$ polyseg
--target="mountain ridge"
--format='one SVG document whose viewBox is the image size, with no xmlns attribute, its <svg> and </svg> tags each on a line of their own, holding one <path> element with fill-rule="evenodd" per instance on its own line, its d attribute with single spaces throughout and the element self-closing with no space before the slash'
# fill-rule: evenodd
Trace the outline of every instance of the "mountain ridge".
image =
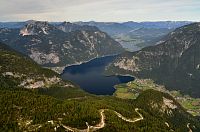
<svg viewBox="0 0 200 132">
<path fill-rule="evenodd" d="M 199 76 L 198 64 L 200 63 L 198 57 L 200 52 L 199 43 L 199 32 L 200 26 L 199 28 L 199 23 L 195 23 L 185 26 L 181 27 L 172 32 L 166 37 L 162 43 L 155 46 L 146 47 L 139 51 L 133 53 L 129 52 L 123 54 L 111 64 L 109 69 L 112 74 L 115 71 L 122 74 L 127 72 L 140 78 L 151 78 L 158 83 L 165 84 L 169 88 L 179 90 L 188 93 L 193 96 L 199 96 L 198 83 L 199 79 L 198 74 Z M 116 69 L 112 71 L 111 67 Z"/>
<path fill-rule="evenodd" d="M 4 29 L 6 28 L 0 30 L 0 39 L 11 47 L 20 52 L 27 55 L 39 64 L 48 67 L 59 67 L 63 69 L 65 66 L 84 62 L 94 58 L 103 56 L 117 54 L 123 52 L 124 50 L 119 43 L 115 41 L 105 33 L 100 31 L 99 29 L 95 27 L 83 26 L 83 28 L 79 26 L 75 26 L 79 28 L 71 32 L 65 32 L 52 25 L 47 22 L 31 21 L 27 25 L 20 29 Z M 72 27 L 70 24 L 71 28 L 74 28 L 74 23 Z"/>
<path fill-rule="evenodd" d="M 107 33 L 113 38 L 117 41 L 120 42 L 121 45 L 129 51 L 136 51 L 148 46 L 153 45 L 154 45 L 158 42 L 169 33 L 175 29 L 182 26 L 192 23 L 193 22 L 185 21 L 172 21 L 144 22 L 133 22 L 135 21 L 123 22 L 119 23 L 115 22 L 95 22 L 91 21 L 93 22 L 78 22 L 75 24 L 82 25 L 87 25 L 96 26 L 101 30 Z"/>
</svg>

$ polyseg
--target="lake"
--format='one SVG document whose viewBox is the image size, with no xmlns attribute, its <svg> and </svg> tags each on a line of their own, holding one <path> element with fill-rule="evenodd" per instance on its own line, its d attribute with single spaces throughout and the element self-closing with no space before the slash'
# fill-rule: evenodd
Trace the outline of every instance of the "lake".
<svg viewBox="0 0 200 132">
<path fill-rule="evenodd" d="M 129 76 L 107 76 L 103 75 L 105 68 L 116 56 L 105 56 L 107 57 L 97 58 L 90 61 L 79 65 L 75 65 L 67 67 L 65 69 L 62 75 L 62 78 L 65 80 L 69 80 L 77 84 L 84 90 L 92 94 L 101 95 L 112 95 L 115 91 L 114 85 L 122 83 L 126 83 L 130 81 L 134 80 L 134 78 Z"/>
</svg>

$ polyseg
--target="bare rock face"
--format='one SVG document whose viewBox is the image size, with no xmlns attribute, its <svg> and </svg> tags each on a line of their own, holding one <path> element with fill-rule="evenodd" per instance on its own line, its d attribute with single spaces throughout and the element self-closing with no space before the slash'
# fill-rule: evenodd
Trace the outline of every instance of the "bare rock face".
<svg viewBox="0 0 200 132">
<path fill-rule="evenodd" d="M 116 67 L 120 67 L 118 68 L 123 69 L 134 72 L 139 72 L 140 70 L 138 66 L 136 64 L 136 60 L 140 58 L 134 57 L 132 59 L 122 58 L 118 61 L 114 63 L 115 68 Z"/>
<path fill-rule="evenodd" d="M 166 106 L 171 109 L 176 109 L 177 107 L 174 103 L 174 101 L 166 98 L 164 96 L 163 98 L 163 102 L 165 105 Z"/>
<path fill-rule="evenodd" d="M 113 68 L 116 70 L 112 72 L 123 74 L 128 73 L 141 78 L 150 78 L 159 83 L 165 84 L 166 87 L 173 89 L 177 89 L 182 91 L 188 93 L 193 96 L 200 96 L 200 72 L 199 68 L 200 60 L 200 30 L 199 23 L 195 23 L 177 29 L 173 32 L 168 35 L 164 41 L 164 42 L 158 45 L 145 48 L 137 52 L 130 53 L 125 53 L 118 57 L 113 63 L 109 65 L 108 70 Z"/>
<path fill-rule="evenodd" d="M 24 27 L 20 30 L 20 35 L 24 36 L 35 35 L 43 34 L 48 35 L 49 31 L 55 29 L 52 27 L 48 26 L 48 23 L 46 22 L 42 22 L 32 21 L 30 22 Z"/>
<path fill-rule="evenodd" d="M 27 79 L 22 82 L 19 86 L 21 86 L 25 88 L 32 89 L 41 88 L 45 88 L 43 87 L 47 88 L 53 85 L 58 84 L 59 84 L 60 81 L 61 83 L 61 79 L 55 76 L 51 78 L 44 77 L 39 79 L 41 80 L 37 81 L 38 77 L 37 79 L 35 78 L 36 79 L 32 78 L 33 79 L 29 78 Z"/>
<path fill-rule="evenodd" d="M 21 87 L 29 89 L 46 88 L 48 88 L 52 86 L 53 85 L 59 85 L 63 87 L 75 87 L 72 84 L 68 83 L 62 81 L 62 79 L 56 76 L 50 77 L 46 77 L 45 75 L 37 76 L 28 76 L 24 74 L 19 73 L 15 72 L 17 73 L 9 72 L 5 72 L 0 75 L 0 76 L 9 77 L 16 79 L 22 80 L 19 85 L 19 87 Z"/>
<path fill-rule="evenodd" d="M 47 54 L 38 52 L 40 51 L 35 50 L 31 50 L 31 54 L 29 55 L 30 57 L 31 58 L 36 62 L 39 64 L 41 64 L 41 65 L 50 63 L 55 64 L 59 63 L 60 59 L 58 55 L 56 54 L 58 53 L 51 53 Z"/>
<path fill-rule="evenodd" d="M 179 107 L 175 105 L 173 100 L 168 99 L 164 97 L 163 98 L 163 104 L 161 108 L 161 110 L 165 112 L 166 114 L 170 116 L 171 114 L 172 116 L 173 112 L 172 110 L 176 109 Z"/>
<path fill-rule="evenodd" d="M 26 28 L 24 28 L 20 30 L 20 35 L 25 36 L 29 35 L 33 35 L 35 34 L 31 31 L 27 31 L 29 30 Z"/>
<path fill-rule="evenodd" d="M 178 107 L 173 100 L 169 99 L 165 97 L 161 97 L 164 99 L 162 101 L 158 102 L 154 100 L 150 101 L 150 107 L 155 110 L 159 111 L 160 114 L 165 114 L 169 116 L 173 116 L 174 115 L 173 111 L 174 113 L 174 110 L 178 109 Z"/>
</svg>

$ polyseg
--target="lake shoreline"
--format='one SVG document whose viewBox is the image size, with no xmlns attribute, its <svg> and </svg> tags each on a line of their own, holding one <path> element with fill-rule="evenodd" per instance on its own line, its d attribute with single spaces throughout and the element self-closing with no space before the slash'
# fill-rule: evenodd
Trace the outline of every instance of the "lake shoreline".
<svg viewBox="0 0 200 132">
<path fill-rule="evenodd" d="M 106 76 L 108 75 L 103 74 L 107 65 L 117 57 L 117 55 L 112 55 L 114 56 L 108 56 L 96 58 L 88 62 L 83 63 L 79 65 L 75 65 L 67 67 L 65 69 L 61 75 L 64 80 L 70 80 L 74 82 L 80 86 L 83 90 L 92 94 L 99 95 L 110 95 L 112 96 L 116 89 L 114 87 L 115 85 L 123 83 L 126 83 L 130 81 L 132 81 L 136 78 L 126 75 L 112 75 Z"/>
<path fill-rule="evenodd" d="M 107 55 L 95 57 L 85 61 L 75 63 L 71 64 L 68 64 L 64 66 L 52 67 L 43 67 L 49 69 L 50 69 L 57 73 L 61 75 L 64 73 L 65 68 L 67 68 L 73 66 L 79 66 L 79 65 L 87 63 L 93 60 L 102 58 L 107 57 L 112 57 L 116 56 L 116 57 L 121 54 L 110 54 L 112 55 Z"/>
</svg>

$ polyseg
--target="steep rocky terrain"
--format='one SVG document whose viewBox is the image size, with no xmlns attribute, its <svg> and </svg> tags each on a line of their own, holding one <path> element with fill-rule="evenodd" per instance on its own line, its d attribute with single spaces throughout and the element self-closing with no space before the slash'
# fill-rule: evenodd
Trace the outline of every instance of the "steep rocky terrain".
<svg viewBox="0 0 200 132">
<path fill-rule="evenodd" d="M 158 45 L 145 48 L 137 52 L 127 52 L 118 57 L 107 69 L 110 73 L 117 74 L 115 73 L 124 74 L 130 74 L 140 78 L 150 78 L 154 80 L 158 83 L 166 85 L 169 89 L 176 89 L 180 90 L 185 93 L 196 97 L 200 97 L 200 67 L 200 23 L 194 23 L 177 29 L 169 34 L 165 39 L 164 42 Z"/>
<path fill-rule="evenodd" d="M 67 65 L 80 63 L 98 57 L 115 54 L 122 53 L 123 49 L 119 43 L 115 41 L 111 38 L 105 33 L 100 31 L 99 29 L 94 27 L 86 26 L 81 27 L 77 25 L 68 23 L 63 23 L 57 27 L 52 25 L 47 22 L 33 21 L 29 21 L 27 25 L 20 29 L 14 28 L 16 29 L 10 29 L 4 28 L 0 29 L 0 40 L 16 50 L 26 55 L 27 55 L 39 64 L 48 67 L 59 67 L 62 69 Z"/>
</svg>

